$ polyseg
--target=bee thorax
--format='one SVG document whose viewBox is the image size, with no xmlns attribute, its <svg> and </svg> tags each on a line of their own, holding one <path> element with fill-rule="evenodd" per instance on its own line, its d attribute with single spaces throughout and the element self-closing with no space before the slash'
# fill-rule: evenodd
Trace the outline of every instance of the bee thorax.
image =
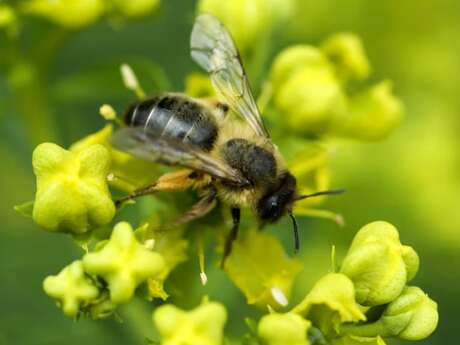
<svg viewBox="0 0 460 345">
<path fill-rule="evenodd" d="M 270 184 L 276 179 L 277 171 L 277 164 L 273 153 L 245 139 L 237 138 L 239 139 L 232 139 L 226 142 L 221 149 L 221 153 L 224 159 L 229 166 L 238 171 L 255 186 Z"/>
</svg>

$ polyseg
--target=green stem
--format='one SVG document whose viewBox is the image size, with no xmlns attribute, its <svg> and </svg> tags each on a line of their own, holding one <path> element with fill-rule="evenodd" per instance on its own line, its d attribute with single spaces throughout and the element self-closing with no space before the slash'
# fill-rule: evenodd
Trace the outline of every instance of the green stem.
<svg viewBox="0 0 460 345">
<path fill-rule="evenodd" d="M 366 324 L 357 325 L 355 324 L 341 324 L 339 333 L 342 335 L 352 335 L 364 337 L 374 337 L 378 335 L 382 337 L 387 337 L 392 336 L 382 322 L 376 321 L 377 322 Z"/>
<path fill-rule="evenodd" d="M 308 339 L 311 345 L 329 345 L 329 343 L 319 328 L 312 326 L 308 329 Z"/>
<path fill-rule="evenodd" d="M 123 320 L 129 327 L 130 333 L 133 339 L 137 340 L 133 343 L 140 344 L 145 343 L 146 338 L 158 338 L 157 334 L 154 334 L 153 329 L 153 325 L 151 319 L 151 311 L 147 309 L 146 304 L 139 300 L 133 299 L 130 303 L 124 306 L 120 312 Z"/>
</svg>

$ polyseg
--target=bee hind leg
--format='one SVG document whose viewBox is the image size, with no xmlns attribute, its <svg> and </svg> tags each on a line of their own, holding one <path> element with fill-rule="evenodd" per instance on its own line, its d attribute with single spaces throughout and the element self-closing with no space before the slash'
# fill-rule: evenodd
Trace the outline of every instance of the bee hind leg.
<svg viewBox="0 0 460 345">
<path fill-rule="evenodd" d="M 158 191 L 164 191 L 168 190 L 173 191 L 180 191 L 185 190 L 195 185 L 201 176 L 197 175 L 194 171 L 187 169 L 181 170 L 163 174 L 158 180 L 144 187 L 140 188 L 136 190 L 130 194 L 115 201 L 116 208 L 118 208 L 128 201 L 133 200 L 139 197 L 152 194 Z"/>
<path fill-rule="evenodd" d="M 238 234 L 240 222 L 241 214 L 240 208 L 236 207 L 232 207 L 231 209 L 231 213 L 233 222 L 233 225 L 230 233 L 227 237 L 225 241 L 224 251 L 221 263 L 221 268 L 223 269 L 225 265 L 226 260 L 231 253 L 233 243 L 236 239 Z"/>
</svg>

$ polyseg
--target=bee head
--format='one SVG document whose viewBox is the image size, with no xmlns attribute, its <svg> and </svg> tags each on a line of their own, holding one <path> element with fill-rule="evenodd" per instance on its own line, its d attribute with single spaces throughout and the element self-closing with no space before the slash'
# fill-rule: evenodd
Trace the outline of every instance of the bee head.
<svg viewBox="0 0 460 345">
<path fill-rule="evenodd" d="M 256 210 L 262 226 L 267 223 L 273 223 L 280 219 L 284 215 L 289 214 L 293 224 L 294 239 L 296 252 L 299 250 L 300 244 L 297 221 L 292 212 L 294 202 L 307 198 L 325 195 L 341 194 L 345 190 L 327 190 L 305 195 L 297 195 L 296 180 L 294 176 L 288 172 L 286 172 L 281 175 L 275 188 L 271 188 L 257 203 Z"/>
<path fill-rule="evenodd" d="M 296 197 L 296 178 L 288 172 L 286 172 L 279 176 L 278 182 L 274 188 L 270 188 L 259 200 L 256 207 L 257 214 L 262 223 L 273 223 L 292 210 L 292 205 Z"/>
</svg>

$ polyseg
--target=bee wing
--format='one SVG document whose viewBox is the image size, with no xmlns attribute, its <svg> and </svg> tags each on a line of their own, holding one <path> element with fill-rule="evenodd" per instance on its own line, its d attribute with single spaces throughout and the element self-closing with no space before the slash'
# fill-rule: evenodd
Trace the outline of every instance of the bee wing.
<svg viewBox="0 0 460 345">
<path fill-rule="evenodd" d="M 214 86 L 222 95 L 229 104 L 232 109 L 246 120 L 258 135 L 269 138 L 269 135 L 264 125 L 251 91 L 247 76 L 244 70 L 238 51 L 230 34 L 222 23 L 215 16 L 208 14 L 201 14 L 196 20 L 191 35 L 191 55 L 194 61 L 209 73 Z"/>
<path fill-rule="evenodd" d="M 216 178 L 228 181 L 235 184 L 242 185 L 248 184 L 248 181 L 236 171 L 221 161 L 213 157 L 209 154 L 198 148 L 180 141 L 169 138 L 164 138 L 156 134 L 148 132 L 142 127 L 126 127 L 115 132 L 111 138 L 111 142 L 115 148 L 129 153 L 141 159 L 173 166 L 181 166 L 206 173 Z"/>
</svg>

